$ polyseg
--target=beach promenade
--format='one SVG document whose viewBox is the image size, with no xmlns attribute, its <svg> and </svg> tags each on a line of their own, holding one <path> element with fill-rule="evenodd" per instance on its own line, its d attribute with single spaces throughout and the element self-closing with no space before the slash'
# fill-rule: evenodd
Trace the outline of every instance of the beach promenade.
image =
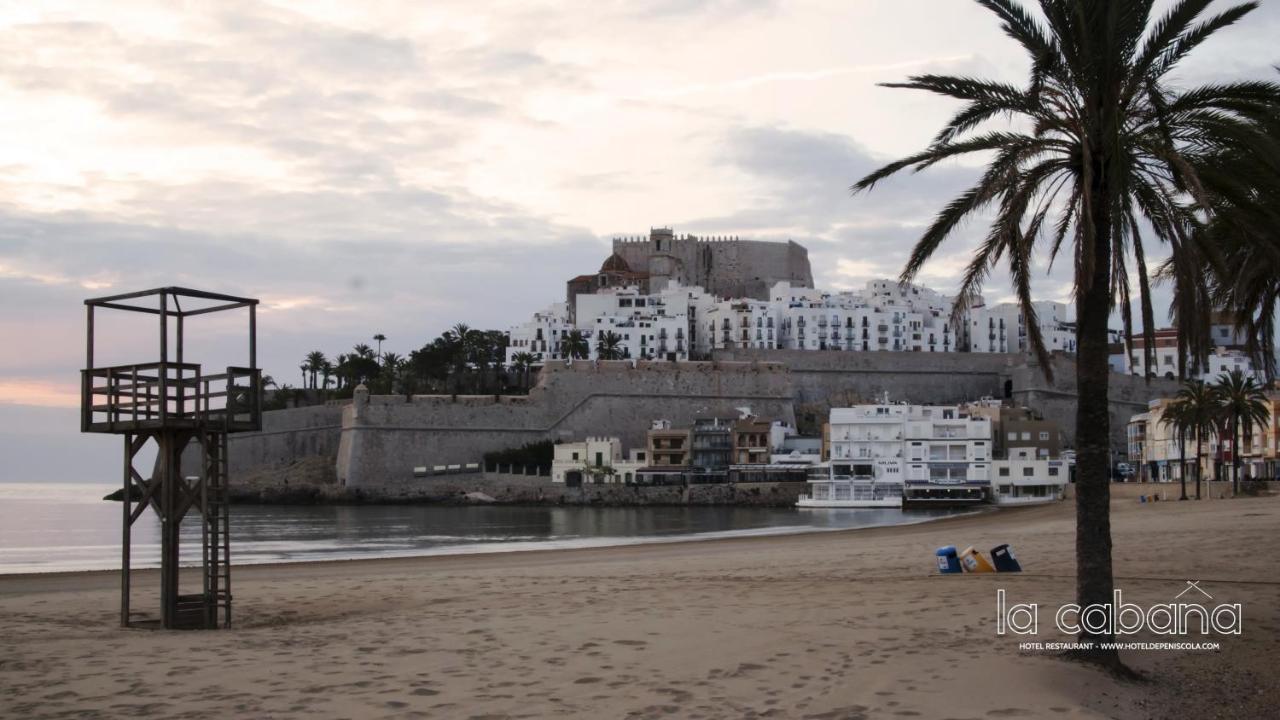
<svg viewBox="0 0 1280 720">
<path fill-rule="evenodd" d="M 1275 675 L 1280 629 L 1280 576 L 1274 557 L 1280 529 L 1280 497 L 1144 504 L 1117 498 L 1113 513 L 1117 583 L 1127 603 L 1171 603 L 1191 579 L 1214 598 L 1184 594 L 1181 602 L 1241 603 L 1242 634 L 1184 638 L 1220 642 L 1220 651 L 1124 651 L 1121 656 L 1150 680 L 1131 684 L 1047 653 L 1019 652 L 1019 637 L 996 635 L 996 593 L 1003 588 L 1011 602 L 1040 603 L 1039 641 L 1071 640 L 1053 628 L 1053 611 L 1073 599 L 1074 503 L 1006 510 L 913 526 L 787 536 L 581 550 L 244 567 L 234 573 L 235 629 L 216 632 L 162 632 L 118 629 L 118 576 L 112 572 L 0 577 L 0 717 L 74 717 L 791 718 L 1059 718 L 1268 717 L 1280 703 Z M 1011 542 L 1026 572 L 1020 575 L 936 576 L 932 551 L 943 544 L 990 546 Z M 134 586 L 150 590 L 157 584 L 147 571 Z M 1143 633 L 1128 640 L 1182 640 Z"/>
</svg>

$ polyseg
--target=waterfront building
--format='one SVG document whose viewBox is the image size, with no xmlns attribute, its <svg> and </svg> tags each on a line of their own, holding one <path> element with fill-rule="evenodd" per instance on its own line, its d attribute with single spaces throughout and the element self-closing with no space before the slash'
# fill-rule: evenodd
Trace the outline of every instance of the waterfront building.
<svg viewBox="0 0 1280 720">
<path fill-rule="evenodd" d="M 552 468 L 552 482 L 574 487 L 586 484 L 631 483 L 635 481 L 639 470 L 646 465 L 647 450 L 634 449 L 629 456 L 624 456 L 621 441 L 616 437 L 589 437 L 581 442 L 559 443 L 554 446 Z"/>
<path fill-rule="evenodd" d="M 987 498 L 990 485 L 990 463 L 993 459 L 991 421 L 984 417 L 971 415 L 962 406 L 911 406 L 904 427 L 906 502 L 981 502 Z"/>
<path fill-rule="evenodd" d="M 1008 458 L 1017 449 L 1029 449 L 1034 457 L 1041 459 L 1056 459 L 1061 457 L 1064 444 L 1061 429 L 1057 423 L 1045 419 L 1034 410 L 1024 407 L 1013 407 L 995 399 L 985 398 L 963 406 L 970 415 L 988 418 L 992 426 L 993 458 Z"/>
<path fill-rule="evenodd" d="M 1014 448 L 1007 458 L 992 460 L 991 499 L 996 505 L 1011 505 L 1036 504 L 1060 500 L 1064 497 L 1069 471 L 1066 461 L 1059 459 L 1052 460 L 1038 457 L 1032 448 Z"/>
</svg>

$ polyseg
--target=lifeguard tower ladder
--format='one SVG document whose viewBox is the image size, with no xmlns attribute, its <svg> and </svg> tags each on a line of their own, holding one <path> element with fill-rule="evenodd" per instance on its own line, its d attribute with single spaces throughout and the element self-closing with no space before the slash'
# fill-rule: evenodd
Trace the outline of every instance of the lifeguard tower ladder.
<svg viewBox="0 0 1280 720">
<path fill-rule="evenodd" d="M 122 627 L 155 624 L 130 613 L 131 528 L 149 506 L 160 518 L 160 626 L 167 629 L 214 628 L 231 625 L 230 557 L 227 434 L 261 429 L 261 376 L 256 364 L 256 300 L 176 287 L 167 287 L 86 300 L 87 318 L 86 369 L 82 371 L 81 431 L 116 434 L 124 437 L 121 614 Z M 226 367 L 224 372 L 210 374 L 184 356 L 186 321 L 191 317 L 247 308 L 248 318 L 248 367 Z M 95 367 L 95 311 L 113 310 L 154 315 L 158 321 L 159 361 L 108 367 Z M 180 592 L 180 526 L 192 509 L 201 517 L 201 593 Z M 140 452 L 150 439 L 156 443 L 157 457 L 150 480 L 134 466 Z M 182 464 L 185 451 L 188 459 L 199 458 L 198 474 L 184 475 Z"/>
</svg>

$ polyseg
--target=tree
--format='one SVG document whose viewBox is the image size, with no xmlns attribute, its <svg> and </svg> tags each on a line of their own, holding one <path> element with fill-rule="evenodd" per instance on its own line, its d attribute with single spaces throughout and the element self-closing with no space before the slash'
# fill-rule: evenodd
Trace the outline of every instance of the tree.
<svg viewBox="0 0 1280 720">
<path fill-rule="evenodd" d="M 520 375 L 522 388 L 527 392 L 529 388 L 529 373 L 536 360 L 535 356 L 528 352 L 513 353 L 511 365 L 513 371 Z"/>
<path fill-rule="evenodd" d="M 1193 380 L 1186 383 L 1180 388 L 1174 401 L 1178 405 L 1189 430 L 1194 435 L 1196 444 L 1196 500 L 1203 498 L 1201 492 L 1203 445 L 1206 436 L 1214 434 L 1219 426 L 1220 408 L 1217 395 L 1211 387 L 1198 380 Z"/>
<path fill-rule="evenodd" d="M 327 391 L 329 386 L 329 382 L 334 372 L 334 365 L 326 359 L 321 365 L 319 371 L 322 378 L 322 388 Z"/>
<path fill-rule="evenodd" d="M 616 360 L 622 358 L 622 351 L 621 347 L 622 339 L 620 335 L 611 331 L 604 331 L 597 339 L 596 351 L 598 359 L 605 360 Z"/>
<path fill-rule="evenodd" d="M 889 86 L 920 89 L 967 102 L 924 151 L 889 164 L 859 180 L 851 189 L 857 194 L 906 168 L 918 170 L 974 152 L 993 156 L 977 183 L 948 203 L 914 246 L 900 279 L 910 282 L 966 217 L 994 206 L 994 219 L 964 274 L 955 310 L 960 315 L 999 260 L 1006 259 L 1032 347 L 1048 375 L 1052 370 L 1031 302 L 1032 255 L 1038 241 L 1047 244 L 1050 265 L 1065 245 L 1073 261 L 1077 324 L 1077 602 L 1082 606 L 1113 602 L 1108 461 L 1110 449 L 1108 323 L 1112 307 L 1119 303 L 1126 336 L 1132 335 L 1130 274 L 1136 278 L 1148 358 L 1153 347 L 1153 320 L 1142 218 L 1158 240 L 1169 244 L 1174 268 L 1203 272 L 1184 260 L 1193 211 L 1179 201 L 1189 193 L 1202 213 L 1209 207 L 1194 174 L 1197 158 L 1257 132 L 1253 117 L 1280 101 L 1280 86 L 1255 82 L 1216 85 L 1177 92 L 1166 86 L 1164 77 L 1186 55 L 1215 32 L 1239 20 L 1257 6 L 1249 2 L 1197 23 L 1212 0 L 1181 0 L 1153 23 L 1151 0 L 1039 0 L 1040 18 L 1013 0 L 977 0 L 1000 18 L 1004 32 L 1027 50 L 1031 74 L 1024 87 L 964 77 L 922 75 Z M 1115 635 L 1084 629 L 1082 658 L 1119 668 L 1118 654 L 1106 645 Z M 1009 128 L 979 132 L 991 120 L 1010 119 Z"/>
<path fill-rule="evenodd" d="M 583 359 L 589 357 L 590 351 L 590 347 L 587 339 L 583 332 L 579 330 L 572 330 L 563 336 L 561 343 L 561 349 L 562 353 L 566 358 Z"/>
<path fill-rule="evenodd" d="M 307 354 L 304 363 L 307 371 L 310 377 L 310 387 L 314 390 L 317 386 L 317 376 L 327 361 L 323 352 L 318 350 L 314 350 Z"/>
<path fill-rule="evenodd" d="M 453 385 L 455 394 L 461 387 L 463 374 L 466 370 L 472 350 L 472 336 L 473 332 L 469 326 L 463 323 L 459 323 L 442 335 L 451 348 L 453 371 Z"/>
<path fill-rule="evenodd" d="M 1232 471 L 1233 493 L 1239 493 L 1239 480 L 1240 458 L 1242 447 L 1242 434 L 1251 437 L 1254 425 L 1265 425 L 1270 416 L 1266 395 L 1253 377 L 1244 375 L 1239 369 L 1219 375 L 1214 387 L 1231 442 L 1232 456 Z"/>
<path fill-rule="evenodd" d="M 1214 204 L 1213 216 L 1195 231 L 1205 236 L 1200 245 L 1211 248 L 1216 252 L 1198 263 L 1213 270 L 1210 284 L 1198 287 L 1175 286 L 1175 303 L 1195 318 L 1204 340 L 1195 346 L 1197 366 L 1203 366 L 1211 345 L 1207 335 L 1212 309 L 1224 309 L 1244 335 L 1243 341 L 1255 364 L 1268 380 L 1276 377 L 1275 329 L 1280 301 L 1280 111 L 1273 111 L 1257 118 L 1263 132 L 1262 143 L 1241 143 L 1207 156 L 1196 170 Z"/>
<path fill-rule="evenodd" d="M 385 335 L 381 333 L 377 333 L 371 338 L 377 342 L 377 355 L 380 359 L 382 357 L 381 344 L 387 339 Z"/>
</svg>

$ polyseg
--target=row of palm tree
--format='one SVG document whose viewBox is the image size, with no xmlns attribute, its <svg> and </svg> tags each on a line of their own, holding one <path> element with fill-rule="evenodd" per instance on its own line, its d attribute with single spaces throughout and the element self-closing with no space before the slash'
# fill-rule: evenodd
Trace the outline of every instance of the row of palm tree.
<svg viewBox="0 0 1280 720">
<path fill-rule="evenodd" d="M 1204 442 L 1211 437 L 1229 439 L 1231 450 L 1233 491 L 1239 493 L 1241 451 L 1244 437 L 1251 437 L 1255 427 L 1265 426 L 1270 419 L 1269 402 L 1263 387 L 1252 377 L 1236 370 L 1220 375 L 1214 384 L 1210 384 L 1197 380 L 1186 382 L 1162 413 L 1161 422 L 1169 427 L 1176 435 L 1180 454 L 1181 500 L 1187 500 L 1186 474 L 1186 445 L 1189 439 L 1195 439 L 1195 498 L 1201 499 L 1202 460 Z"/>
<path fill-rule="evenodd" d="M 1258 232 L 1257 207 L 1270 194 L 1280 153 L 1272 121 L 1280 110 L 1280 84 L 1258 81 L 1232 82 L 1180 89 L 1168 81 L 1169 73 L 1205 40 L 1253 12 L 1257 3 L 1247 2 L 1204 17 L 1213 0 L 1176 0 L 1159 16 L 1153 16 L 1154 0 L 1039 0 L 1035 12 L 1015 0 L 976 0 L 997 16 L 1004 32 L 1026 51 L 1030 75 L 1022 85 L 960 76 L 920 75 L 890 86 L 923 90 L 965 102 L 925 150 L 894 162 L 858 180 L 851 188 L 857 194 L 904 170 L 920 171 L 977 152 L 987 166 L 977 182 L 944 207 L 915 244 L 900 278 L 910 282 L 971 215 L 993 217 L 964 275 L 955 309 L 957 315 L 975 298 L 988 274 L 1001 262 L 1007 264 L 1028 331 L 1028 340 L 1047 374 L 1053 373 L 1031 303 L 1032 274 L 1038 257 L 1050 266 L 1062 253 L 1073 266 L 1077 324 L 1076 601 L 1082 606 L 1111 603 L 1113 588 L 1109 469 L 1110 445 L 1108 327 L 1112 310 L 1119 309 L 1127 337 L 1132 335 L 1131 299 L 1137 301 L 1147 353 L 1155 347 L 1149 250 L 1163 244 L 1170 254 L 1159 275 L 1174 283 L 1181 356 L 1203 356 L 1213 283 L 1205 270 L 1225 265 L 1205 260 L 1219 257 L 1210 228 L 1224 199 L 1235 200 L 1230 230 L 1245 257 L 1264 244 L 1272 263 L 1235 310 L 1255 316 L 1258 303 L 1273 309 L 1277 297 L 1275 223 L 1265 235 Z M 1083 630 L 1081 659 L 1123 670 L 1110 633 Z M 1237 171 L 1231 158 L 1256 158 Z"/>
<path fill-rule="evenodd" d="M 508 340 L 505 332 L 490 330 L 476 330 L 461 322 L 406 356 L 381 349 L 387 338 L 382 332 L 372 336 L 376 349 L 364 343 L 357 343 L 349 353 L 339 354 L 331 362 L 321 350 L 314 350 L 306 354 L 300 367 L 303 389 L 330 391 L 340 397 L 348 396 L 355 387 L 363 383 L 375 394 L 438 392 L 461 393 L 508 392 L 505 357 Z M 510 367 L 522 380 L 520 388 L 527 391 L 530 373 L 537 362 L 532 354 L 522 353 L 513 357 Z"/>
</svg>

